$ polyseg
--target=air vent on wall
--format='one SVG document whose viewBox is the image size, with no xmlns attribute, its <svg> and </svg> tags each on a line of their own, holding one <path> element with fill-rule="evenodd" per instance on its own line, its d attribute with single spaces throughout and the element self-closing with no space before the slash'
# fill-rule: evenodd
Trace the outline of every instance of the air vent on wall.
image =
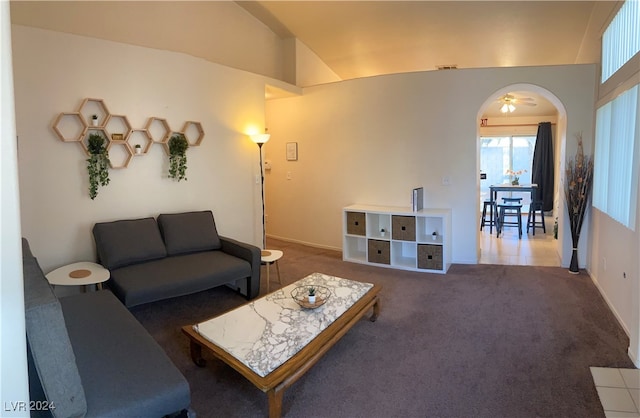
<svg viewBox="0 0 640 418">
<path fill-rule="evenodd" d="M 457 69 L 457 64 L 453 64 L 449 65 L 439 65 L 435 67 L 439 70 L 446 70 Z"/>
</svg>

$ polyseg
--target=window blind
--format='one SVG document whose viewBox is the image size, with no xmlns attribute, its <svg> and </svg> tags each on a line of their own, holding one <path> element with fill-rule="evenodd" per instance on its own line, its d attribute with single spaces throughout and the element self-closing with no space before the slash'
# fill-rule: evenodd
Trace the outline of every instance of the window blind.
<svg viewBox="0 0 640 418">
<path fill-rule="evenodd" d="M 627 0 L 622 6 L 605 31 L 602 38 L 602 67 L 601 82 L 605 82 L 609 78 L 640 50 L 640 1 L 636 0 Z"/>
<path fill-rule="evenodd" d="M 638 115 L 640 96 L 640 87 L 636 85 L 597 110 L 596 119 L 596 138 L 594 162 L 594 173 L 593 206 L 605 213 L 628 228 L 635 230 L 635 222 L 638 182 L 638 166 L 640 162 L 640 119 Z"/>
</svg>

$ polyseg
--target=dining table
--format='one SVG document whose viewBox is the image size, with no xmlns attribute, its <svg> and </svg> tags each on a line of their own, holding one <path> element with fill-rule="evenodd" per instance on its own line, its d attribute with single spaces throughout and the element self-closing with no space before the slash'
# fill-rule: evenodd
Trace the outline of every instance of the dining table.
<svg viewBox="0 0 640 418">
<path fill-rule="evenodd" d="M 526 193 L 530 193 L 531 198 L 531 202 L 537 201 L 538 184 L 517 184 L 505 183 L 503 184 L 495 184 L 489 186 L 490 191 L 490 195 L 491 207 L 495 208 L 497 197 L 498 192 Z M 497 213 L 493 216 L 497 217 Z"/>
</svg>

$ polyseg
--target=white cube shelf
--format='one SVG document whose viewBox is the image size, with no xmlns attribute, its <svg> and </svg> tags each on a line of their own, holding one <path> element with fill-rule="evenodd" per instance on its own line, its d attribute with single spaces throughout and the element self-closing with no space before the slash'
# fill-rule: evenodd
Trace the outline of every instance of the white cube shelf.
<svg viewBox="0 0 640 418">
<path fill-rule="evenodd" d="M 414 212 L 411 208 L 362 205 L 352 205 L 343 208 L 343 260 L 353 262 L 406 270 L 440 273 L 446 273 L 451 263 L 451 209 L 424 209 Z M 388 241 L 390 255 L 388 264 L 380 262 L 380 254 L 378 249 L 375 254 L 368 254 L 370 240 L 381 241 Z M 402 217 L 403 222 L 396 222 L 396 227 L 402 223 L 402 239 L 393 239 L 400 234 L 393 234 L 394 216 Z M 415 224 L 415 231 L 407 231 L 407 219 L 410 225 Z M 376 248 L 380 248 L 380 243 L 374 243 Z M 406 236 L 416 237 L 407 241 Z M 366 223 L 363 228 L 362 222 Z"/>
</svg>

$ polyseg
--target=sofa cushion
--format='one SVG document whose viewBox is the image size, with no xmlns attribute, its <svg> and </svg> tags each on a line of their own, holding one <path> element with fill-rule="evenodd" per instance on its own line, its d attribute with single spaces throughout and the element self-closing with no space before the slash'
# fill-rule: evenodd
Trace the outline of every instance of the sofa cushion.
<svg viewBox="0 0 640 418">
<path fill-rule="evenodd" d="M 73 349 L 76 353 L 76 359 L 87 397 L 87 417 L 162 417 L 188 408 L 190 404 L 190 391 L 189 384 L 164 351 L 146 330 L 109 290 L 98 291 L 65 297 L 60 299 Z"/>
<path fill-rule="evenodd" d="M 162 214 L 158 216 L 158 223 L 167 251 L 168 255 L 175 255 L 203 251 L 221 249 L 221 243 L 217 232 L 213 215 L 211 211 L 201 211 L 172 214 Z"/>
<path fill-rule="evenodd" d="M 131 220 L 121 220 L 112 222 L 96 223 L 93 229 L 93 233 L 100 263 L 110 270 L 132 264 L 166 257 L 167 253 L 155 218 L 144 218 Z"/>
<path fill-rule="evenodd" d="M 128 307 L 189 294 L 205 290 L 251 276 L 252 267 L 249 262 L 220 251 L 215 250 L 169 257 L 160 260 L 123 267 L 112 271 L 110 287 L 119 299 Z"/>
<path fill-rule="evenodd" d="M 32 255 L 27 241 L 23 239 L 23 269 L 25 300 L 25 325 L 27 336 L 27 340 L 32 361 L 39 378 L 41 388 L 45 395 L 47 400 L 57 407 L 51 411 L 54 417 L 79 417 L 84 416 L 87 410 L 87 404 L 79 372 L 76 363 L 76 358 L 67 331 L 61 307 L 50 286 L 36 260 Z"/>
</svg>

